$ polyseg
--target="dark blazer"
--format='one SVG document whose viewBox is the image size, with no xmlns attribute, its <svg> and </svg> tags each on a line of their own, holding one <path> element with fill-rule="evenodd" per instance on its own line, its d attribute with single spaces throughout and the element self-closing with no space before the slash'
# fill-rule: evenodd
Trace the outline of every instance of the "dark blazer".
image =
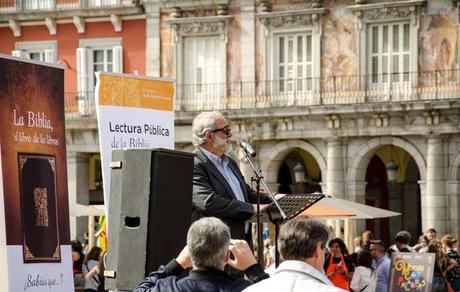
<svg viewBox="0 0 460 292">
<path fill-rule="evenodd" d="M 269 278 L 268 274 L 265 273 L 257 263 L 250 267 L 244 272 L 248 277 L 250 281 L 242 279 L 236 279 L 222 271 L 214 269 L 208 269 L 192 270 L 189 276 L 181 279 L 177 277 L 185 270 L 180 266 L 176 260 L 173 260 L 165 266 L 160 266 L 159 270 L 150 273 L 132 292 L 158 292 L 162 291 L 173 292 L 210 292 L 239 292 L 254 283 Z"/>
<path fill-rule="evenodd" d="M 192 222 L 204 217 L 211 216 L 219 218 L 225 222 L 230 227 L 232 239 L 245 239 L 245 221 L 249 219 L 254 215 L 252 204 L 256 204 L 257 200 L 257 193 L 246 184 L 243 176 L 236 162 L 229 156 L 229 166 L 239 181 L 245 198 L 245 202 L 239 201 L 236 197 L 227 181 L 221 173 L 202 151 L 197 147 L 195 151 L 193 183 L 193 201 Z M 271 203 L 271 199 L 265 196 L 261 196 L 261 203 L 266 204 Z"/>
</svg>

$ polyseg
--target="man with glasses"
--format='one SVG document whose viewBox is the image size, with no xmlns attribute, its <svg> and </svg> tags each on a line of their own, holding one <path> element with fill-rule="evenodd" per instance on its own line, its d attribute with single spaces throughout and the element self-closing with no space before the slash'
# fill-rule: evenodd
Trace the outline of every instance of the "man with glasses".
<svg viewBox="0 0 460 292">
<path fill-rule="evenodd" d="M 391 262 L 390 260 L 386 255 L 385 250 L 385 246 L 383 242 L 379 240 L 371 241 L 370 248 L 371 255 L 375 263 L 375 268 L 374 268 L 376 279 L 375 278 L 376 284 L 376 292 L 387 292 L 388 288 Z"/>
<path fill-rule="evenodd" d="M 270 278 L 257 283 L 243 290 L 245 292 L 272 292 L 288 291 L 293 292 L 302 291 L 323 291 L 336 292 L 345 291 L 333 285 L 324 273 L 323 267 L 325 259 L 326 249 L 326 244 L 329 238 L 329 228 L 319 220 L 301 218 L 303 219 L 293 219 L 285 223 L 281 228 L 278 240 L 280 253 L 284 260 L 275 271 Z"/>
<path fill-rule="evenodd" d="M 202 112 L 195 117 L 192 124 L 193 143 L 196 147 L 195 152 L 193 183 L 193 204 L 192 221 L 197 220 L 202 217 L 214 216 L 223 220 L 230 227 L 232 239 L 244 239 L 250 242 L 250 227 L 245 222 L 253 216 L 256 211 L 257 194 L 246 183 L 236 161 L 228 155 L 232 149 L 231 139 L 232 135 L 230 125 L 221 113 L 215 112 Z M 261 196 L 261 204 L 267 204 L 271 202 L 267 196 Z"/>
</svg>

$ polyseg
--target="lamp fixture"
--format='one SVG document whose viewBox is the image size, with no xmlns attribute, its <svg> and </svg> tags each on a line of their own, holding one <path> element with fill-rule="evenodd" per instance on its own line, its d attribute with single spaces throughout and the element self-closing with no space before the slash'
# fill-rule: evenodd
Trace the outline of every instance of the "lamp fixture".
<svg viewBox="0 0 460 292">
<path fill-rule="evenodd" d="M 306 176 L 305 168 L 301 162 L 299 162 L 293 167 L 295 183 L 301 183 L 305 182 L 305 174 Z"/>
<path fill-rule="evenodd" d="M 390 145 L 390 159 L 388 163 L 386 165 L 387 176 L 388 182 L 394 182 L 396 181 L 396 177 L 399 167 L 393 158 L 393 145 Z"/>
</svg>

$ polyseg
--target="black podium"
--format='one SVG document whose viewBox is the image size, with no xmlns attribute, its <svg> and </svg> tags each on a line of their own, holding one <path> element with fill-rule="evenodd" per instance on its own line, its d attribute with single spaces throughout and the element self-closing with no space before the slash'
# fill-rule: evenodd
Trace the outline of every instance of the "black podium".
<svg viewBox="0 0 460 292">
<path fill-rule="evenodd" d="M 273 223 L 275 226 L 275 256 L 276 266 L 280 265 L 279 264 L 279 259 L 278 242 L 277 242 L 279 230 L 279 225 L 286 221 L 292 219 L 316 203 L 320 200 L 326 196 L 321 193 L 313 193 L 309 194 L 287 194 L 278 200 L 277 201 L 282 210 L 284 211 L 287 217 L 284 219 L 281 215 L 277 206 L 273 203 L 266 208 L 265 208 L 258 214 L 252 217 L 251 222 L 256 223 L 259 221 L 261 223 Z M 260 238 L 258 238 L 259 248 L 263 249 L 263 245 L 264 244 L 260 245 Z"/>
</svg>

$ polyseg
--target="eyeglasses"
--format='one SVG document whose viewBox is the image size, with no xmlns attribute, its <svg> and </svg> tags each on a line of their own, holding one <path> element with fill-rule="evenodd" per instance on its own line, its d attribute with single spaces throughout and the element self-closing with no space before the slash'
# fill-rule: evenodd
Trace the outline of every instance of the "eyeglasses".
<svg viewBox="0 0 460 292">
<path fill-rule="evenodd" d="M 231 133 L 231 129 L 230 125 L 226 125 L 225 127 L 217 129 L 211 130 L 212 133 L 219 132 L 217 131 L 222 131 L 225 135 L 229 136 Z"/>
</svg>

